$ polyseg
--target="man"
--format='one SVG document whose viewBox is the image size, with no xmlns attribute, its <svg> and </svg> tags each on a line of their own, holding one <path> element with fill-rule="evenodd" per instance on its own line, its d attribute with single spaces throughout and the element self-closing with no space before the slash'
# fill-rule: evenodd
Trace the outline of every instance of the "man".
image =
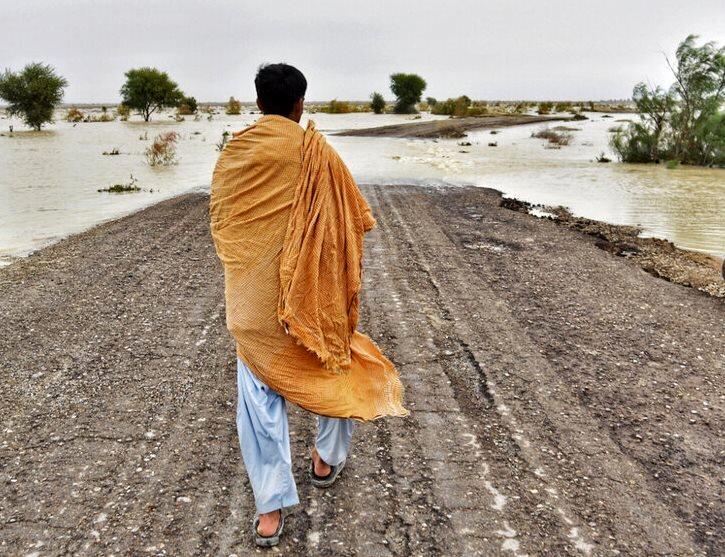
<svg viewBox="0 0 725 557">
<path fill-rule="evenodd" d="M 310 122 L 305 130 L 300 125 L 307 83 L 300 70 L 286 64 L 262 65 L 256 76 L 257 105 L 264 115 L 254 124 L 233 136 L 218 159 L 212 181 L 210 209 L 211 228 L 217 253 L 224 265 L 227 326 L 236 340 L 238 397 L 237 424 L 242 454 L 259 513 L 252 530 L 257 545 L 276 546 L 284 525 L 283 509 L 299 503 L 291 467 L 286 400 L 317 414 L 318 434 L 311 453 L 310 480 L 317 488 L 331 487 L 344 466 L 355 421 L 408 414 L 402 405 L 402 386 L 394 366 L 369 338 L 356 330 L 362 266 L 362 239 L 375 223 L 369 207 L 340 158 Z"/>
</svg>

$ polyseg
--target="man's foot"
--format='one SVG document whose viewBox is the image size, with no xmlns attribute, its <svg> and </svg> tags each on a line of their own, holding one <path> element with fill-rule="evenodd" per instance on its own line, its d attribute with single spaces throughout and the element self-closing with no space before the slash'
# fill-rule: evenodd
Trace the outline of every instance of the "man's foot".
<svg viewBox="0 0 725 557">
<path fill-rule="evenodd" d="M 258 518 L 259 522 L 257 528 L 257 532 L 260 536 L 269 537 L 275 534 L 278 530 L 281 519 L 281 510 L 276 510 L 269 513 L 260 514 Z"/>
<path fill-rule="evenodd" d="M 330 475 L 332 471 L 332 467 L 323 461 L 318 453 L 316 448 L 313 448 L 312 453 L 313 470 L 315 475 L 321 478 L 325 478 Z"/>
</svg>

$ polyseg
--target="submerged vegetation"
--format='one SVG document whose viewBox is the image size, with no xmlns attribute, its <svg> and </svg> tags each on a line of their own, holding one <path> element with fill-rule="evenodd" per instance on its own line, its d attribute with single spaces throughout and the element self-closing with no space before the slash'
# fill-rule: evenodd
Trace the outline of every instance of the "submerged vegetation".
<svg viewBox="0 0 725 557">
<path fill-rule="evenodd" d="M 115 184 L 107 188 L 101 188 L 96 191 L 100 192 L 117 193 L 137 192 L 142 190 L 137 184 L 137 180 L 131 173 L 130 177 L 130 181 L 128 183 L 120 184 Z"/>
<path fill-rule="evenodd" d="M 552 129 L 547 127 L 545 127 L 535 132 L 532 132 L 531 137 L 547 140 L 547 146 L 550 148 L 559 148 L 563 146 L 569 145 L 572 139 L 572 134 L 568 131 Z"/>
<path fill-rule="evenodd" d="M 220 152 L 223 151 L 227 144 L 229 139 L 230 133 L 229 131 L 225 130 L 222 134 L 220 141 L 215 144 L 215 146 L 216 150 Z"/>
<path fill-rule="evenodd" d="M 725 113 L 722 108 L 725 97 L 725 47 L 718 47 L 714 41 L 696 46 L 696 36 L 690 35 L 677 47 L 675 65 L 666 60 L 676 82 L 667 90 L 641 83 L 634 87 L 633 98 L 640 120 L 632 123 L 612 137 L 611 146 L 622 162 L 647 163 L 664 161 L 676 161 L 684 164 L 725 166 Z"/>
<path fill-rule="evenodd" d="M 145 153 L 149 166 L 169 166 L 177 163 L 176 152 L 176 145 L 180 135 L 177 132 L 171 131 L 156 136 L 152 144 L 146 149 Z"/>
<path fill-rule="evenodd" d="M 53 111 L 62 100 L 67 82 L 65 78 L 56 74 L 55 70 L 51 66 L 40 63 L 32 63 L 25 66 L 22 71 L 16 73 L 6 70 L 0 76 L 0 98 L 8 102 L 7 114 L 11 116 L 16 115 L 20 116 L 27 125 L 38 131 L 40 130 L 43 124 L 53 121 Z"/>
</svg>

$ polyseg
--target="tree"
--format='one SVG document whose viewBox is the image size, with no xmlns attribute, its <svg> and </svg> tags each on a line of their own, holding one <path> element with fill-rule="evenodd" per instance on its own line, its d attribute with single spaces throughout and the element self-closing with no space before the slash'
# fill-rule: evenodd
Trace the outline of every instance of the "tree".
<svg viewBox="0 0 725 557">
<path fill-rule="evenodd" d="M 725 47 L 718 48 L 715 42 L 710 42 L 698 47 L 695 43 L 697 36 L 689 35 L 676 49 L 676 66 L 666 59 L 675 79 L 670 91 L 678 99 L 677 108 L 672 116 L 672 125 L 677 131 L 674 138 L 673 149 L 674 158 L 686 162 L 694 162 L 699 165 L 707 162 L 693 160 L 707 155 L 701 151 L 702 145 L 697 145 L 700 139 L 697 135 L 698 128 L 720 112 L 725 98 Z"/>
<path fill-rule="evenodd" d="M 437 102 L 438 102 L 436 98 L 428 96 L 427 98 L 426 96 L 426 101 L 431 108 L 435 106 L 436 106 Z"/>
<path fill-rule="evenodd" d="M 725 100 L 725 48 L 719 48 L 712 42 L 697 47 L 695 42 L 697 37 L 691 34 L 677 47 L 675 64 L 666 59 L 676 81 L 667 92 L 659 87 L 650 87 L 641 82 L 633 89 L 633 99 L 640 119 L 612 137 L 610 144 L 623 162 L 658 162 L 662 160 L 675 160 L 686 164 L 707 165 L 725 165 L 725 115 L 721 109 Z"/>
<path fill-rule="evenodd" d="M 417 113 L 415 106 L 421 100 L 421 96 L 427 85 L 425 80 L 417 74 L 396 73 L 390 76 L 391 82 L 390 89 L 397 98 L 396 104 L 394 108 L 395 113 L 406 114 Z"/>
<path fill-rule="evenodd" d="M 371 107 L 375 114 L 382 114 L 385 109 L 385 101 L 381 93 L 375 91 L 371 96 Z"/>
<path fill-rule="evenodd" d="M 39 131 L 45 122 L 52 122 L 53 112 L 56 106 L 61 102 L 67 82 L 64 78 L 56 74 L 51 66 L 40 63 L 30 63 L 19 73 L 11 72 L 8 68 L 0 77 L 0 97 L 10 104 L 6 112 L 10 115 L 20 115 L 26 124 Z"/>
<path fill-rule="evenodd" d="M 175 82 L 170 79 L 168 74 L 155 68 L 143 67 L 129 70 L 125 73 L 126 81 L 120 91 L 123 104 L 138 111 L 143 115 L 145 121 L 149 121 L 151 114 L 166 107 L 178 106 L 184 96 Z"/>
</svg>

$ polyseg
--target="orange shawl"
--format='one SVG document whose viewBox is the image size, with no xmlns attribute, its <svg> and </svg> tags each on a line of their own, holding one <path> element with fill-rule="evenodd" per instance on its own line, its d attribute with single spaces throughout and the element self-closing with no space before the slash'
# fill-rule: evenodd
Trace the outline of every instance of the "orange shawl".
<svg viewBox="0 0 725 557">
<path fill-rule="evenodd" d="M 212 180 L 210 210 L 212 235 L 219 256 L 224 265 L 227 324 L 237 343 L 237 353 L 263 382 L 291 402 L 320 415 L 368 420 L 384 416 L 402 416 L 408 414 L 402 405 L 402 386 L 393 364 L 383 355 L 372 340 L 356 330 L 361 279 L 364 232 L 371 229 L 375 223 L 369 207 L 341 159 L 310 122 L 306 130 L 287 118 L 267 114 L 234 137 L 219 157 Z"/>
</svg>

